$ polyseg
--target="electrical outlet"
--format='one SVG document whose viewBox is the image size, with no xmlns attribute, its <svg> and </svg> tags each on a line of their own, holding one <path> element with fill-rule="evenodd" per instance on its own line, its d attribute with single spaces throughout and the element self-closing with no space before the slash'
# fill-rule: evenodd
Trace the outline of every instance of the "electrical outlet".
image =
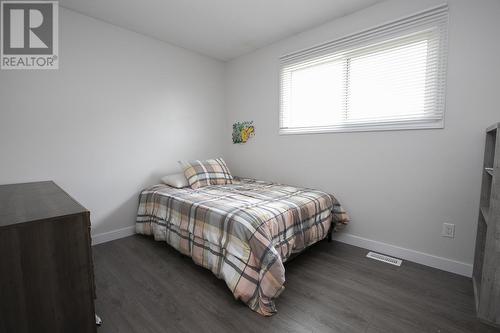
<svg viewBox="0 0 500 333">
<path fill-rule="evenodd" d="M 455 234 L 455 224 L 449 223 L 443 223 L 442 232 L 442 236 L 445 237 L 454 238 Z"/>
</svg>

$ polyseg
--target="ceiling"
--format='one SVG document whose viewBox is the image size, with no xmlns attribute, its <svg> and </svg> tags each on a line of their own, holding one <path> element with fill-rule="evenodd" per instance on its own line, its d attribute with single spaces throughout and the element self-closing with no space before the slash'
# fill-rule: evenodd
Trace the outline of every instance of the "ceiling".
<svg viewBox="0 0 500 333">
<path fill-rule="evenodd" d="M 60 0 L 60 5 L 78 12 L 136 32 L 222 60 L 229 60 L 300 32 L 382 1 L 383 0 L 133 0 Z"/>
</svg>

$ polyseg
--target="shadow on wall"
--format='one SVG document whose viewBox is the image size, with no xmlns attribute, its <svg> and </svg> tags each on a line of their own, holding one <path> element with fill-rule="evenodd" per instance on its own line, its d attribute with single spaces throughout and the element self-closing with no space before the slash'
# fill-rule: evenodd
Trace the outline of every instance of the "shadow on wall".
<svg viewBox="0 0 500 333">
<path fill-rule="evenodd" d="M 135 216 L 137 211 L 138 205 L 138 199 L 140 191 L 139 189 L 137 193 L 131 196 L 127 199 L 119 204 L 116 208 L 109 212 L 102 218 L 96 218 L 95 214 L 93 214 L 91 210 L 92 235 L 94 236 L 108 232 L 112 232 L 119 229 L 126 228 L 134 225 L 135 221 Z"/>
<path fill-rule="evenodd" d="M 160 183 L 160 178 L 166 175 L 168 172 L 162 173 L 158 171 L 151 173 L 151 175 L 138 185 L 134 191 L 128 191 L 132 194 L 102 217 L 96 217 L 91 210 L 92 234 L 94 236 L 133 226 L 135 225 L 136 216 L 139 200 L 139 196 L 142 190 L 152 185 Z M 113 195 L 113 191 L 111 189 L 108 195 Z M 172 171 L 171 173 L 180 171 Z"/>
</svg>

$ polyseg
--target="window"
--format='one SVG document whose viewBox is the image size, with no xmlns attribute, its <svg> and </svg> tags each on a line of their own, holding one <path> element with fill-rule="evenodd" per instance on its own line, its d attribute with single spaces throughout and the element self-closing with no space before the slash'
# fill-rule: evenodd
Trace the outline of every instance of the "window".
<svg viewBox="0 0 500 333">
<path fill-rule="evenodd" d="M 366 31 L 329 43 L 282 57 L 280 75 L 280 134 L 325 132 L 431 128 L 444 128 L 444 102 L 445 90 L 447 6 L 441 6 L 436 8 Z"/>
</svg>

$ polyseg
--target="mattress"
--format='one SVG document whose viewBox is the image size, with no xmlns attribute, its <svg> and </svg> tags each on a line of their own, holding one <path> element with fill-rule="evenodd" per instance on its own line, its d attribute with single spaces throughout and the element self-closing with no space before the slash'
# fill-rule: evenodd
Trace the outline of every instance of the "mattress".
<svg viewBox="0 0 500 333">
<path fill-rule="evenodd" d="M 195 189 L 176 189 L 163 184 L 153 186 L 141 192 L 136 224 L 136 232 L 145 235 L 153 235 L 155 240 L 164 241 L 182 253 L 191 257 L 195 263 L 210 270 L 219 278 L 224 280 L 236 299 L 240 299 L 253 310 L 264 316 L 269 316 L 276 313 L 275 300 L 284 289 L 285 277 L 285 269 L 283 264 L 290 256 L 323 239 L 327 236 L 334 223 L 345 224 L 349 221 L 347 214 L 333 195 L 321 191 L 249 179 L 241 179 L 227 185 L 213 185 Z"/>
</svg>

